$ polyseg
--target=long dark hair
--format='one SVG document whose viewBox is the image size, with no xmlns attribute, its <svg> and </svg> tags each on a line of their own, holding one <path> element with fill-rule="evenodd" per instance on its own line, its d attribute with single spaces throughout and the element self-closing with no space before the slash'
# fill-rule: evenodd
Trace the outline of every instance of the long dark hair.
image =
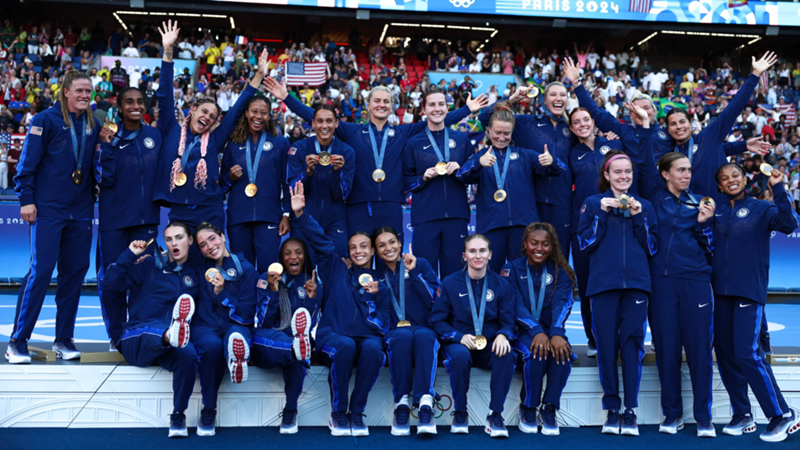
<svg viewBox="0 0 800 450">
<path fill-rule="evenodd" d="M 288 291 L 285 285 L 281 283 L 279 286 L 279 300 L 280 324 L 274 329 L 281 330 L 286 330 L 291 324 L 291 319 L 293 314 L 291 302 L 288 295 Z M 314 266 L 311 260 L 307 245 L 304 240 L 294 237 L 285 240 L 280 246 L 278 255 L 281 265 L 286 266 L 284 259 L 284 251 L 287 244 L 293 242 L 300 245 L 304 255 L 303 272 L 309 279 L 312 274 L 312 269 Z"/>
<path fill-rule="evenodd" d="M 556 269 L 562 269 L 566 272 L 572 284 L 573 289 L 577 288 L 577 283 L 575 274 L 569 264 L 560 247 L 556 230 L 552 225 L 544 222 L 534 222 L 527 226 L 523 234 L 521 252 L 522 256 L 527 256 L 526 246 L 525 245 L 529 236 L 532 232 L 540 230 L 546 232 L 550 238 L 551 242 L 551 250 L 548 258 L 555 265 Z M 558 283 L 558 270 L 555 271 L 554 278 L 554 285 Z M 551 300 L 555 290 L 555 288 L 551 294 Z"/>
<path fill-rule="evenodd" d="M 258 101 L 262 101 L 266 103 L 268 111 L 270 111 L 270 116 L 265 129 L 273 136 L 278 136 L 279 132 L 278 127 L 275 122 L 271 109 L 271 101 L 266 97 L 261 95 L 250 97 L 247 103 L 245 109 L 232 133 L 231 131 L 230 140 L 233 142 L 239 144 L 243 143 L 247 140 L 250 133 L 248 121 L 246 114 L 252 104 Z"/>
</svg>

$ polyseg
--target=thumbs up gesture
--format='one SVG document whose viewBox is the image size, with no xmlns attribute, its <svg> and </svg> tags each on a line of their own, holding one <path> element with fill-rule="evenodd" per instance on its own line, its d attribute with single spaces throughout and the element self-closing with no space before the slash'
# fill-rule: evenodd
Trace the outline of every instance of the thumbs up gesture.
<svg viewBox="0 0 800 450">
<path fill-rule="evenodd" d="M 545 145 L 544 148 L 544 153 L 540 154 L 538 158 L 539 163 L 543 166 L 550 166 L 553 162 L 554 160 L 552 155 L 550 154 L 548 150 L 547 145 Z"/>
<path fill-rule="evenodd" d="M 403 255 L 403 259 L 405 270 L 409 272 L 416 267 L 417 259 L 412 250 L 411 244 L 409 244 L 409 252 Z"/>
<path fill-rule="evenodd" d="M 493 152 L 493 147 L 490 146 L 488 150 L 484 155 L 480 157 L 479 161 L 482 167 L 491 167 L 495 164 L 497 159 Z"/>
</svg>

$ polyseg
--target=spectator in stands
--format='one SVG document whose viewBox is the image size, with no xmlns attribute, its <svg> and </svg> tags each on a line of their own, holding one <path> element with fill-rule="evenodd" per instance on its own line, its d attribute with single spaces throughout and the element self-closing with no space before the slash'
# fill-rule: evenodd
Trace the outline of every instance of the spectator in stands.
<svg viewBox="0 0 800 450">
<path fill-rule="evenodd" d="M 134 58 L 139 58 L 140 54 L 139 49 L 136 48 L 133 42 L 134 41 L 130 41 L 127 48 L 123 51 L 121 56 L 125 57 Z"/>
<path fill-rule="evenodd" d="M 114 94 L 117 94 L 123 89 L 128 86 L 128 75 L 126 70 L 121 67 L 121 60 L 115 60 L 115 67 L 109 71 L 110 77 L 110 81 L 112 85 Z"/>
<path fill-rule="evenodd" d="M 121 55 L 122 45 L 123 31 L 121 27 L 117 27 L 115 31 L 110 34 L 108 38 L 107 45 L 110 54 L 119 56 Z"/>
</svg>

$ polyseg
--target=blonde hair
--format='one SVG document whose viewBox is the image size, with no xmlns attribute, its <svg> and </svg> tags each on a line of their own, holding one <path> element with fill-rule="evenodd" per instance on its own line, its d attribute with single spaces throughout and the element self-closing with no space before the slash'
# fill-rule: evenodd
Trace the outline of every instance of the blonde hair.
<svg viewBox="0 0 800 450">
<path fill-rule="evenodd" d="M 59 100 L 62 117 L 65 122 L 68 126 L 72 127 L 72 123 L 69 114 L 68 101 L 64 93 L 71 88 L 72 84 L 75 80 L 85 79 L 91 83 L 91 78 L 85 73 L 74 70 L 69 70 L 64 76 L 62 86 L 57 95 L 58 102 Z M 91 112 L 91 108 L 86 108 L 84 113 L 88 126 L 94 129 L 95 125 Z"/>
<path fill-rule="evenodd" d="M 393 112 L 394 110 L 393 95 L 391 90 L 385 86 L 377 86 L 372 89 L 369 93 L 367 99 L 367 119 L 371 121 L 371 115 L 369 111 L 369 106 L 371 102 L 372 97 L 375 92 L 386 92 L 389 96 L 390 104 Z"/>
<path fill-rule="evenodd" d="M 650 104 L 653 111 L 656 112 L 658 111 L 652 99 L 649 95 L 645 94 L 640 91 L 636 90 L 631 96 L 630 102 L 632 103 L 638 100 L 647 100 Z M 655 114 L 651 121 L 652 124 L 655 120 Z"/>
<path fill-rule="evenodd" d="M 513 129 L 515 122 L 515 118 L 514 114 L 511 109 L 508 101 L 503 101 L 497 103 L 494 108 L 494 111 L 491 116 L 488 124 L 487 128 L 492 128 L 494 121 L 499 121 L 511 123 Z"/>
<path fill-rule="evenodd" d="M 548 93 L 551 88 L 556 87 L 560 87 L 564 89 L 569 96 L 569 91 L 563 83 L 558 81 L 555 81 L 548 84 L 545 88 L 543 94 L 544 96 L 543 103 L 545 103 L 544 99 L 546 99 Z M 562 116 L 569 124 L 569 118 L 566 112 L 566 107 L 563 113 L 562 111 Z M 545 105 L 544 105 L 547 110 L 546 103 Z"/>
</svg>

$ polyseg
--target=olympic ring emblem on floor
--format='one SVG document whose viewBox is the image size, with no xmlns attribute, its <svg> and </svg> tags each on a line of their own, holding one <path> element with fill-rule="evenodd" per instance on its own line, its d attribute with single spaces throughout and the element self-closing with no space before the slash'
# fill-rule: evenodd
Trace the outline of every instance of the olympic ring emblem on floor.
<svg viewBox="0 0 800 450">
<path fill-rule="evenodd" d="M 448 404 L 446 409 L 439 400 L 434 400 L 434 404 L 435 408 L 439 410 L 439 413 L 435 415 L 436 420 L 437 419 L 443 416 L 445 412 L 451 409 L 453 405 L 453 402 L 451 397 L 445 394 L 440 396 L 440 399 L 447 398 Z M 411 414 L 413 417 L 418 419 L 418 415 L 417 415 L 412 408 Z"/>
</svg>

